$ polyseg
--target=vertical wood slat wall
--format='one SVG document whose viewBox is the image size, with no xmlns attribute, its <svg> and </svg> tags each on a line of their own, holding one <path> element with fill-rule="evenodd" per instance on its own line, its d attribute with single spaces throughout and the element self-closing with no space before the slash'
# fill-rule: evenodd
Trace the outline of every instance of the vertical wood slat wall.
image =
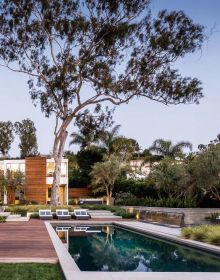
<svg viewBox="0 0 220 280">
<path fill-rule="evenodd" d="M 34 157 L 30 158 L 26 158 L 25 162 L 26 176 L 26 186 L 25 191 L 26 199 L 30 201 L 34 200 L 35 201 L 39 203 L 45 204 L 46 202 L 46 157 Z"/>
</svg>

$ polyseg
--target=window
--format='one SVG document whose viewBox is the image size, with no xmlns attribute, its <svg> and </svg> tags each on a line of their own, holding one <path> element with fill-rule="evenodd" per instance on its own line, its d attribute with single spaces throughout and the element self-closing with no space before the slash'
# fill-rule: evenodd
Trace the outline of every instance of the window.
<svg viewBox="0 0 220 280">
<path fill-rule="evenodd" d="M 54 170 L 55 166 L 55 163 L 51 162 L 53 163 L 47 163 L 47 177 L 52 177 L 53 175 Z"/>
<path fill-rule="evenodd" d="M 24 173 L 25 173 L 25 164 L 23 163 L 9 163 L 6 165 L 6 169 L 12 171 L 20 171 Z"/>
<path fill-rule="evenodd" d="M 17 163 L 9 163 L 11 164 L 7 164 L 7 169 L 11 171 L 19 171 L 19 164 Z"/>
<path fill-rule="evenodd" d="M 53 162 L 49 162 L 51 163 L 47 163 L 47 177 L 53 177 L 53 173 L 55 168 L 55 163 Z M 64 162 L 62 162 L 61 165 L 61 177 L 67 177 L 67 164 Z"/>
<path fill-rule="evenodd" d="M 67 177 L 67 164 L 65 163 L 61 163 L 61 176 L 63 177 Z"/>
</svg>

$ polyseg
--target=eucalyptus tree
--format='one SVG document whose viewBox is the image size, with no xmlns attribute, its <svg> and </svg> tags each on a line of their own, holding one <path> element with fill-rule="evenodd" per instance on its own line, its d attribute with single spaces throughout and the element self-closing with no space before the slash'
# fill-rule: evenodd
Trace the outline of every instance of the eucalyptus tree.
<svg viewBox="0 0 220 280">
<path fill-rule="evenodd" d="M 193 22 L 183 11 L 160 11 L 155 18 L 151 16 L 149 0 L 64 0 L 1 0 L 0 5 L 0 49 L 1 65 L 15 72 L 27 74 L 30 96 L 35 104 L 39 103 L 46 117 L 55 116 L 56 120 L 54 135 L 53 155 L 55 160 L 55 168 L 51 200 L 52 204 L 57 204 L 60 179 L 61 162 L 68 133 L 67 129 L 73 120 L 79 122 L 84 114 L 96 114 L 107 102 L 114 105 L 126 104 L 133 98 L 140 97 L 168 104 L 191 103 L 197 103 L 202 96 L 201 82 L 196 78 L 182 77 L 173 65 L 175 61 L 200 48 L 204 38 L 202 26 Z"/>
<path fill-rule="evenodd" d="M 184 148 L 188 148 L 191 152 L 192 148 L 192 144 L 189 142 L 183 141 L 176 143 L 178 144 L 173 144 L 170 140 L 158 139 L 154 141 L 152 145 L 149 149 L 150 152 L 154 152 L 159 156 L 164 157 L 168 157 L 174 159 L 177 157 L 182 157 Z"/>
<path fill-rule="evenodd" d="M 25 119 L 20 122 L 16 122 L 14 125 L 16 134 L 18 134 L 20 139 L 19 147 L 20 149 L 20 154 L 21 158 L 25 158 L 25 157 L 38 155 L 38 146 L 37 142 L 36 129 L 34 123 L 34 122 L 29 119 Z"/>
<path fill-rule="evenodd" d="M 4 158 L 5 157 L 7 156 L 9 151 L 11 147 L 11 145 L 14 139 L 13 129 L 13 125 L 11 121 L 3 122 L 1 120 L 0 125 L 0 152 Z"/>
</svg>

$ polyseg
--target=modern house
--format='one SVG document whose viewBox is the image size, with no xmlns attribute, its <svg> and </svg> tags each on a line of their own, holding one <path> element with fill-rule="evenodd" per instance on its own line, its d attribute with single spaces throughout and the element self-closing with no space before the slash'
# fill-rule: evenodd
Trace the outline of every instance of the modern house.
<svg viewBox="0 0 220 280">
<path fill-rule="evenodd" d="M 51 195 L 51 190 L 53 179 L 53 175 L 55 164 L 54 159 L 48 159 L 45 157 L 29 157 L 24 159 L 6 160 L 0 160 L 0 170 L 5 173 L 7 170 L 16 171 L 22 171 L 25 175 L 25 182 L 24 191 L 18 190 L 7 194 L 7 203 L 18 203 L 23 194 L 28 201 L 33 201 L 40 204 L 50 203 Z M 59 192 L 59 204 L 68 204 L 68 159 L 63 159 L 61 165 L 61 176 Z"/>
</svg>

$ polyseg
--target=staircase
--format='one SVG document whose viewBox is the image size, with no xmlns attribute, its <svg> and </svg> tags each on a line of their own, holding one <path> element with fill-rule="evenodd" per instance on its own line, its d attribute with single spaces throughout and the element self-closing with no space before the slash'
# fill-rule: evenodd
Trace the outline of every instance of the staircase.
<svg viewBox="0 0 220 280">
<path fill-rule="evenodd" d="M 115 214 L 110 211 L 104 210 L 89 210 L 88 212 L 91 216 L 91 218 L 100 219 L 120 219 L 123 217 L 119 216 L 113 215 Z"/>
</svg>

